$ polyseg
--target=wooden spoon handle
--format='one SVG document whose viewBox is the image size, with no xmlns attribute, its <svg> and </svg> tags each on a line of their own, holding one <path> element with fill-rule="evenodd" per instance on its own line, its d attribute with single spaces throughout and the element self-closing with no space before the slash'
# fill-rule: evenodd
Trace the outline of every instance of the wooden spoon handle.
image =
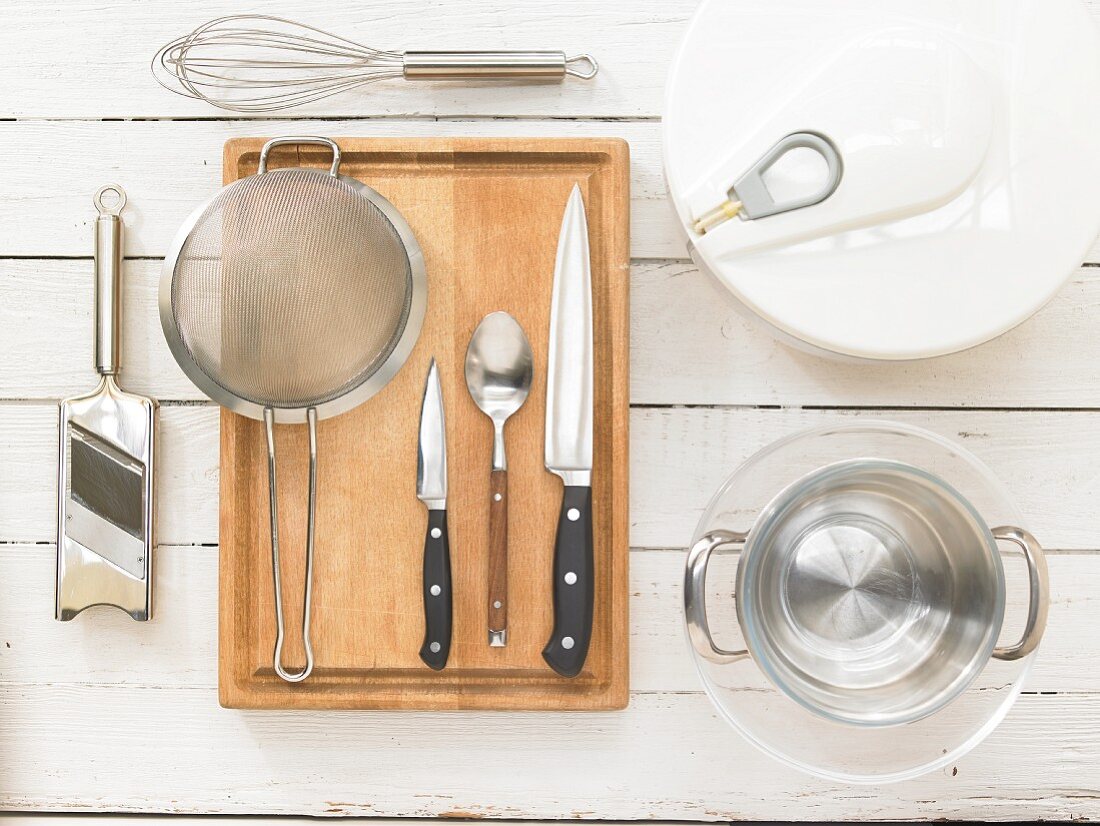
<svg viewBox="0 0 1100 826">
<path fill-rule="evenodd" d="M 489 643 L 491 647 L 503 647 L 506 643 L 507 629 L 508 553 L 508 519 L 507 470 L 492 470 L 490 487 L 488 578 L 488 617 Z"/>
</svg>

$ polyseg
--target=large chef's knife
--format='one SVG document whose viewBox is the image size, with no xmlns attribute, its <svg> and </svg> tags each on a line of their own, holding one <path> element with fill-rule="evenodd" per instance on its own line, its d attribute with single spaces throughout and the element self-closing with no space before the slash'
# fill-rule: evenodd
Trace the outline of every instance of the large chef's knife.
<svg viewBox="0 0 1100 826">
<path fill-rule="evenodd" d="M 428 508 L 428 518 L 423 560 L 423 597 L 425 620 L 425 635 L 419 656 L 431 669 L 442 670 L 446 664 L 451 643 L 452 613 L 452 592 L 446 507 L 447 483 L 445 431 L 443 404 L 437 366 L 433 358 L 427 377 L 421 411 L 418 447 L 417 478 L 417 496 Z"/>
<path fill-rule="evenodd" d="M 593 340 L 590 259 L 587 223 L 581 190 L 574 185 L 566 207 L 559 236 L 554 277 L 550 325 L 545 430 L 545 467 L 563 479 L 564 489 L 558 525 L 553 568 L 554 627 L 552 635 L 543 652 L 544 659 L 557 673 L 571 678 L 581 671 L 588 651 L 592 628 L 594 588 L 593 531 L 591 484 L 593 440 Z"/>
</svg>

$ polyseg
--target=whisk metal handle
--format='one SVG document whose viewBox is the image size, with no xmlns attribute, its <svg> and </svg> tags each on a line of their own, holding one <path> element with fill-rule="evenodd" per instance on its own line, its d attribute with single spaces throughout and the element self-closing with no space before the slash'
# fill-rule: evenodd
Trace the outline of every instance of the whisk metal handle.
<svg viewBox="0 0 1100 826">
<path fill-rule="evenodd" d="M 425 80 L 459 80 L 531 78 L 540 79 L 560 79 L 570 75 L 585 79 L 593 77 L 598 70 L 598 64 L 589 54 L 570 57 L 560 51 L 405 51 L 403 55 L 403 74 L 406 79 Z M 575 64 L 585 63 L 588 69 L 579 69 Z"/>
<path fill-rule="evenodd" d="M 335 178 L 339 173 L 339 168 L 341 160 L 341 152 L 337 144 L 330 139 L 316 136 L 287 136 L 272 139 L 266 142 L 261 150 L 257 174 L 263 174 L 267 172 L 268 155 L 273 148 L 283 145 L 298 145 L 303 144 L 318 145 L 328 147 L 334 153 L 330 173 Z"/>
</svg>

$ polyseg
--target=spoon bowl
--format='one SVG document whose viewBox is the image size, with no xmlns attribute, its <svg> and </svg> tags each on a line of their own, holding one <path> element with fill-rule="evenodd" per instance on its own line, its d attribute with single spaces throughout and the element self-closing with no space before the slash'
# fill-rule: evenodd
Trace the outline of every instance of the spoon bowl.
<svg viewBox="0 0 1100 826">
<path fill-rule="evenodd" d="M 494 446 L 494 469 L 503 469 L 503 427 L 506 420 L 522 406 L 528 397 L 533 378 L 533 357 L 531 347 L 521 326 L 509 313 L 499 311 L 487 315 L 476 328 L 468 347 L 465 363 L 465 376 L 468 390 L 476 405 L 493 421 L 495 430 L 501 434 L 500 458 Z"/>
</svg>

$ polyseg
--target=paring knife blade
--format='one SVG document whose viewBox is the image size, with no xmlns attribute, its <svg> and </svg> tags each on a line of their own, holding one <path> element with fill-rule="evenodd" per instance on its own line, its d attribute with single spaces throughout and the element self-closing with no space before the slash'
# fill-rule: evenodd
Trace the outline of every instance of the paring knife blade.
<svg viewBox="0 0 1100 826">
<path fill-rule="evenodd" d="M 592 627 L 594 587 L 593 530 L 591 483 L 593 443 L 593 346 L 591 268 L 586 215 L 580 187 L 574 186 L 566 206 L 557 247 L 550 322 L 545 435 L 545 467 L 563 479 L 564 489 L 556 539 L 553 572 L 554 630 L 543 652 L 544 659 L 558 673 L 571 678 L 581 672 L 588 651 Z"/>
<path fill-rule="evenodd" d="M 446 448 L 444 409 L 437 365 L 433 357 L 427 376 L 422 404 L 419 433 L 416 489 L 418 498 L 429 508 L 423 558 L 423 596 L 425 619 L 425 636 L 420 652 L 421 660 L 434 670 L 441 670 L 446 664 L 451 643 L 452 613 L 452 593 L 446 506 L 447 492 Z"/>
</svg>

